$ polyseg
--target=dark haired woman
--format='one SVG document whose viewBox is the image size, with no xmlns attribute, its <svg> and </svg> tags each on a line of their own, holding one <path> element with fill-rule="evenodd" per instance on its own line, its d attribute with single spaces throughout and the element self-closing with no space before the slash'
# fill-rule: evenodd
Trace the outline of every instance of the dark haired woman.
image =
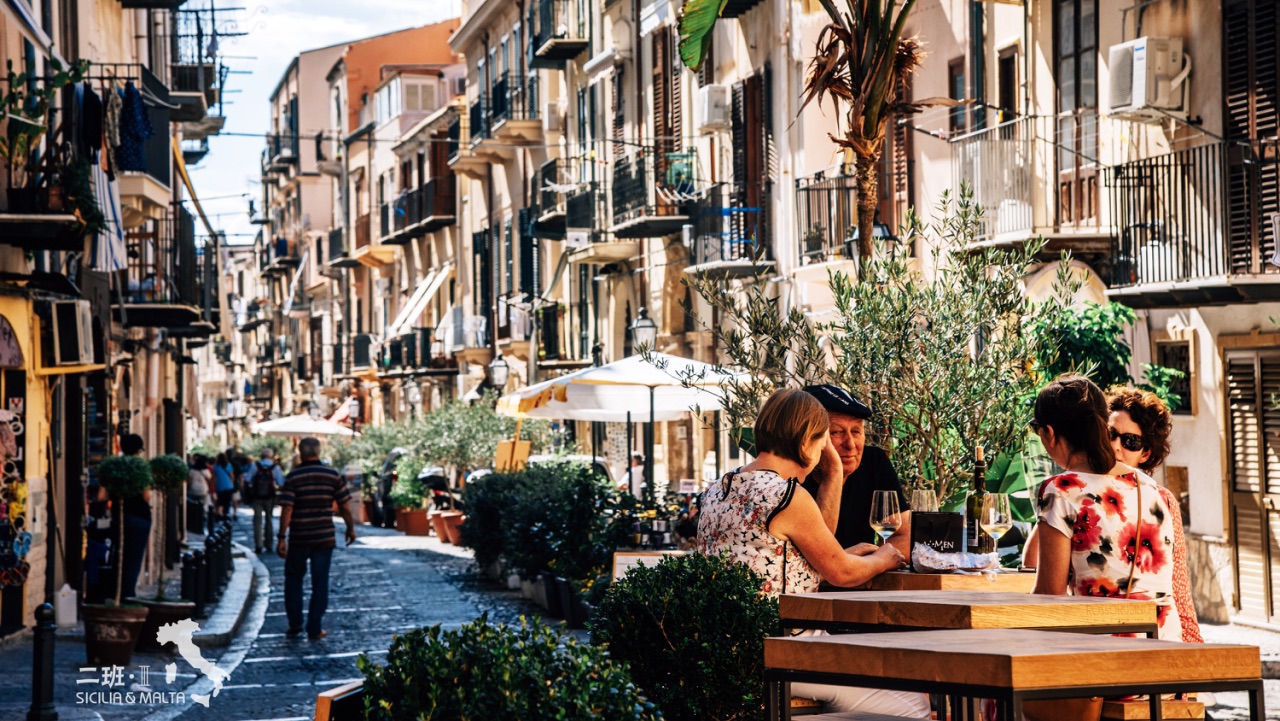
<svg viewBox="0 0 1280 721">
<path fill-rule="evenodd" d="M 1110 412 L 1109 421 L 1109 432 L 1117 458 L 1120 462 L 1150 474 L 1163 463 L 1170 450 L 1169 436 L 1172 430 L 1172 416 L 1166 404 L 1152 392 L 1125 386 L 1109 388 L 1106 395 Z M 1159 490 L 1171 512 L 1174 535 L 1174 598 L 1182 626 L 1182 641 L 1190 643 L 1203 643 L 1190 590 L 1189 570 L 1180 504 L 1168 488 L 1160 486 Z"/>
<path fill-rule="evenodd" d="M 1035 593 L 1064 596 L 1070 590 L 1076 595 L 1105 596 L 1155 600 L 1157 607 L 1160 639 L 1182 640 L 1182 624 L 1174 598 L 1174 514 L 1166 497 L 1148 474 L 1118 462 L 1112 445 L 1107 401 L 1099 387 L 1083 376 L 1066 376 L 1051 382 L 1037 397 L 1032 424 L 1050 457 L 1067 472 L 1047 479 L 1038 492 L 1039 522 L 1037 530 L 1039 549 Z"/>
<path fill-rule="evenodd" d="M 843 549 L 823 519 L 817 503 L 800 484 L 823 461 L 824 468 L 837 470 L 831 477 L 842 479 L 839 457 L 829 439 L 827 412 L 816 397 L 797 389 L 777 390 L 763 405 L 753 429 L 758 457 L 751 463 L 725 475 L 703 493 L 697 532 L 698 551 L 710 555 L 728 554 L 764 578 L 763 595 L 816 592 L 823 578 L 838 586 L 859 586 L 885 571 L 901 568 L 907 561 L 892 544 L 877 548 L 867 543 Z M 791 687 L 796 695 L 823 701 L 828 711 L 877 713 L 907 718 L 930 718 L 927 696 L 917 693 L 796 683 Z"/>
</svg>

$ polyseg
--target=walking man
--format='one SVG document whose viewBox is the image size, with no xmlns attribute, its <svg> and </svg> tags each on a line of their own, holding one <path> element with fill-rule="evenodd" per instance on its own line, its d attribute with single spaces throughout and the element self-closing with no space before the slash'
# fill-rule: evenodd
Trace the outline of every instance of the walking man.
<svg viewBox="0 0 1280 721">
<path fill-rule="evenodd" d="M 272 534 L 272 520 L 278 489 L 286 483 L 283 471 L 275 461 L 273 449 L 267 448 L 262 451 L 261 460 L 252 465 L 252 473 L 248 482 L 248 491 L 253 510 L 253 517 L 255 552 L 261 554 L 267 550 Z"/>
<path fill-rule="evenodd" d="M 348 504 L 349 496 L 346 481 L 338 471 L 320 461 L 320 440 L 309 437 L 300 441 L 298 448 L 300 462 L 287 476 L 279 501 L 282 509 L 277 551 L 285 561 L 285 605 L 289 626 L 287 635 L 294 638 L 303 632 L 302 582 L 310 562 L 311 594 L 305 629 L 310 640 L 318 640 L 326 635 L 322 623 L 328 599 L 330 565 L 336 541 L 332 513 L 335 502 L 346 525 L 345 539 L 348 546 L 356 540 L 355 524 Z"/>
</svg>

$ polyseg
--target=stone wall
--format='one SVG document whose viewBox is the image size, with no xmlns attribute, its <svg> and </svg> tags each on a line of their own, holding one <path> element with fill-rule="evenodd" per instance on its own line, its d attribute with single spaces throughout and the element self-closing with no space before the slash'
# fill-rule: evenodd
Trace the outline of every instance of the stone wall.
<svg viewBox="0 0 1280 721">
<path fill-rule="evenodd" d="M 1200 622 L 1219 623 L 1228 623 L 1235 608 L 1235 581 L 1233 548 L 1223 539 L 1187 533 L 1186 537 L 1189 570 L 1193 599 Z"/>
</svg>

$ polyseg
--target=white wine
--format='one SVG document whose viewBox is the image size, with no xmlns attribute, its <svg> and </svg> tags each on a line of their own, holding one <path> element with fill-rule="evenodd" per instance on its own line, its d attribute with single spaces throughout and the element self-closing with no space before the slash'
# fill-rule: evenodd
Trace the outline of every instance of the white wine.
<svg viewBox="0 0 1280 721">
<path fill-rule="evenodd" d="M 986 495 L 985 478 L 986 467 L 983 447 L 978 445 L 975 449 L 975 454 L 972 483 L 972 488 L 966 500 L 965 510 L 966 514 L 965 522 L 966 550 L 970 553 L 990 553 L 995 551 L 995 543 L 994 539 L 981 533 L 979 524 L 984 496 Z"/>
<path fill-rule="evenodd" d="M 894 523 L 885 523 L 872 523 L 871 526 L 873 530 L 877 532 L 880 536 L 886 540 L 896 532 L 900 526 L 900 524 Z"/>
<path fill-rule="evenodd" d="M 997 540 L 1007 533 L 1012 527 L 1012 523 L 1006 522 L 1000 522 L 998 523 L 987 523 L 981 524 L 981 529 L 991 536 L 992 538 Z"/>
</svg>

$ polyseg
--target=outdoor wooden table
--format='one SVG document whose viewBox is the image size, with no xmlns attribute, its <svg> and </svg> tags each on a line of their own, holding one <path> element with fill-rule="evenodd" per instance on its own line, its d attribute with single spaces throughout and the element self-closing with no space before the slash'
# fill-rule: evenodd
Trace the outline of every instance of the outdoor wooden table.
<svg viewBox="0 0 1280 721">
<path fill-rule="evenodd" d="M 862 590 L 889 591 L 934 590 L 956 590 L 999 591 L 1030 594 L 1034 587 L 1036 574 L 1028 572 L 1004 571 L 997 573 L 994 577 L 978 574 L 964 574 L 950 573 L 940 574 L 905 571 L 893 571 L 880 574 L 873 579 L 868 586 L 861 587 Z"/>
<path fill-rule="evenodd" d="M 1037 629 L 1103 634 L 1128 633 L 1155 635 L 1158 631 L 1157 608 L 1155 601 L 1081 596 L 1061 596 L 1022 594 L 995 591 L 846 591 L 781 595 L 779 602 L 779 615 L 784 627 L 821 629 L 833 632 L 941 629 Z"/>
<path fill-rule="evenodd" d="M 951 708 L 961 708 L 960 699 L 986 698 L 996 700 L 1000 721 L 1020 720 L 1024 702 L 1031 700 L 1148 694 L 1152 720 L 1161 719 L 1161 693 L 1248 691 L 1251 721 L 1264 721 L 1265 713 L 1259 648 L 1250 646 L 1176 643 L 1143 638 L 1014 629 L 970 629 L 847 635 L 767 638 L 765 644 L 768 720 L 789 718 L 790 683 L 802 682 L 934 693 L 952 697 Z"/>
</svg>

